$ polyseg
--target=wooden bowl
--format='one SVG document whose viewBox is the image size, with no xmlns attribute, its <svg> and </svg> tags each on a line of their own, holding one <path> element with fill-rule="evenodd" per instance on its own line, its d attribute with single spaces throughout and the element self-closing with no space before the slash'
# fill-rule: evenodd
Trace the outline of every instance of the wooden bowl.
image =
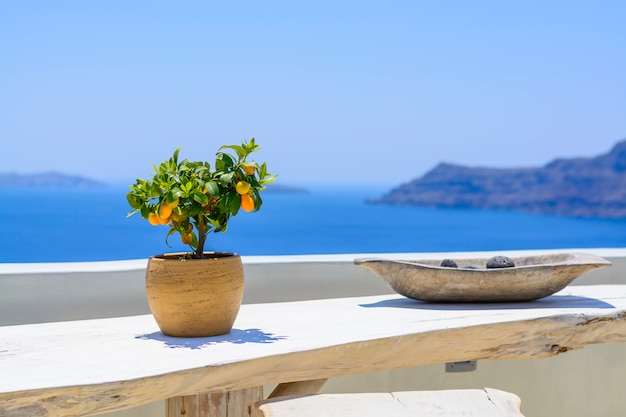
<svg viewBox="0 0 626 417">
<path fill-rule="evenodd" d="M 404 260 L 393 260 L 377 258 L 359 258 L 354 260 L 355 264 L 379 275 L 395 292 L 412 299 L 435 302 L 497 302 L 528 301 L 548 296 L 562 289 L 586 271 L 612 265 L 608 260 L 591 254 L 579 253 L 563 253 L 532 256 L 510 258 L 515 262 L 515 267 L 486 269 L 487 258 L 475 258 L 453 259 L 460 268 L 440 267 L 442 259 Z"/>
</svg>

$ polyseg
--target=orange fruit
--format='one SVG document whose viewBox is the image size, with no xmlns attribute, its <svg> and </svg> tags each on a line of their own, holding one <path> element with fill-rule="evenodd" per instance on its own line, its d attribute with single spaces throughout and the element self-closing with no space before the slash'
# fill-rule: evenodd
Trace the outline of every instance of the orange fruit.
<svg viewBox="0 0 626 417">
<path fill-rule="evenodd" d="M 247 212 L 253 211 L 254 207 L 254 201 L 252 197 L 248 194 L 245 194 L 241 195 L 241 209 Z"/>
<path fill-rule="evenodd" d="M 160 224 L 165 225 L 170 223 L 171 221 L 170 217 L 159 217 L 159 220 Z"/>
<path fill-rule="evenodd" d="M 248 193 L 250 189 L 250 184 L 245 181 L 238 181 L 236 185 L 236 190 L 238 194 L 243 195 L 247 194 Z"/>
<path fill-rule="evenodd" d="M 160 220 L 158 215 L 155 213 L 151 212 L 148 216 L 148 220 L 151 225 L 156 226 L 160 224 Z"/>
<path fill-rule="evenodd" d="M 159 216 L 162 219 L 168 218 L 168 220 L 172 213 L 172 207 L 171 207 L 165 202 L 163 202 L 160 209 Z"/>
<path fill-rule="evenodd" d="M 181 234 L 181 242 L 184 244 L 189 244 L 192 242 L 193 236 L 191 233 L 187 233 L 185 234 Z"/>
<path fill-rule="evenodd" d="M 255 173 L 255 166 L 251 165 L 247 165 L 243 167 L 244 172 L 248 175 L 251 175 Z"/>
</svg>

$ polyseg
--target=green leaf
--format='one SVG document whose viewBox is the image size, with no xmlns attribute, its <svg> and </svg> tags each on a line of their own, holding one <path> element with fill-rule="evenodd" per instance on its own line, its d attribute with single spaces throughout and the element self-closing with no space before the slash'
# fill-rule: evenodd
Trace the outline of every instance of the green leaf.
<svg viewBox="0 0 626 417">
<path fill-rule="evenodd" d="M 166 237 L 165 241 L 168 247 L 172 247 L 171 246 L 168 241 L 170 236 L 177 232 L 174 228 L 170 228 L 166 236 Z"/>
<path fill-rule="evenodd" d="M 262 178 L 261 184 L 264 186 L 271 183 L 275 181 L 277 177 L 277 175 L 272 175 L 274 176 L 267 177 L 263 179 Z"/>
<path fill-rule="evenodd" d="M 244 142 L 243 146 L 246 150 L 248 154 L 255 152 L 259 150 L 260 150 L 260 146 L 256 144 L 255 140 L 254 138 L 250 138 L 252 139 L 247 143 Z"/>
<path fill-rule="evenodd" d="M 232 156 L 226 153 L 220 152 L 218 152 L 216 158 L 216 169 L 219 171 L 226 171 L 236 165 L 236 163 Z"/>
<path fill-rule="evenodd" d="M 150 212 L 154 211 L 146 204 L 144 204 L 140 209 L 141 214 L 143 218 L 147 218 L 150 213 Z"/>
<path fill-rule="evenodd" d="M 181 185 L 181 189 L 184 193 L 185 196 L 189 196 L 191 193 L 193 186 L 193 184 L 189 181 L 188 181 Z"/>
<path fill-rule="evenodd" d="M 200 204 L 194 204 L 190 206 L 187 213 L 190 218 L 193 218 L 197 216 L 203 210 Z"/>
<path fill-rule="evenodd" d="M 219 196 L 219 188 L 218 184 L 214 181 L 209 181 L 205 183 L 205 186 L 209 194 L 210 194 L 213 196 Z"/>
<path fill-rule="evenodd" d="M 225 145 L 221 147 L 220 146 L 219 150 L 226 149 L 230 149 L 235 151 L 239 158 L 239 159 L 243 159 L 246 155 L 247 153 L 242 146 L 234 145 Z"/>
<path fill-rule="evenodd" d="M 198 240 L 197 236 L 195 232 L 192 232 L 192 240 L 189 245 L 191 248 L 195 250 L 198 246 Z"/>
<path fill-rule="evenodd" d="M 224 212 L 229 211 L 231 196 L 230 198 L 230 193 L 223 195 L 223 197 L 219 201 L 218 205 L 218 209 L 220 212 Z"/>
<path fill-rule="evenodd" d="M 128 192 L 126 196 L 128 202 L 130 206 L 136 210 L 137 209 L 141 206 L 141 199 L 131 192 Z"/>
<path fill-rule="evenodd" d="M 184 193 L 183 192 L 180 188 L 172 188 L 169 194 L 168 195 L 168 200 L 167 198 L 168 203 L 170 203 L 182 197 L 183 197 Z"/>
<path fill-rule="evenodd" d="M 160 197 L 161 195 L 161 189 L 157 183 L 155 182 L 153 182 L 151 187 L 149 191 L 149 197 L 156 198 Z"/>
<path fill-rule="evenodd" d="M 195 192 L 193 195 L 193 199 L 201 205 L 208 204 L 209 200 L 207 195 L 200 192 Z"/>
<path fill-rule="evenodd" d="M 172 159 L 176 164 L 178 160 L 178 157 L 179 153 L 182 148 L 181 146 L 174 151 Z"/>
<path fill-rule="evenodd" d="M 219 180 L 223 187 L 228 187 L 231 181 L 232 181 L 235 174 L 235 172 L 228 172 L 230 173 L 226 173 L 220 176 Z"/>
<path fill-rule="evenodd" d="M 231 198 L 229 207 L 232 214 L 235 215 L 237 214 L 241 205 L 241 197 L 240 195 L 235 193 L 235 196 Z"/>
</svg>

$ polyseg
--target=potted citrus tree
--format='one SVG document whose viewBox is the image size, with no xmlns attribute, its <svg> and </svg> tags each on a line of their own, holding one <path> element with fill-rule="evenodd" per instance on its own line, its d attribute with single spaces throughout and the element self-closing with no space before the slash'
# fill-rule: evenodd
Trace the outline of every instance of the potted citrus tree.
<svg viewBox="0 0 626 417">
<path fill-rule="evenodd" d="M 154 167 L 154 173 L 151 179 L 137 179 L 126 196 L 132 210 L 128 215 L 139 214 L 152 225 L 167 227 L 166 243 L 175 234 L 192 250 L 185 252 L 156 255 L 149 258 L 146 275 L 146 293 L 151 311 L 162 332 L 170 336 L 187 337 L 210 336 L 227 333 L 231 330 L 242 301 L 244 284 L 243 269 L 240 256 L 234 253 L 205 251 L 205 243 L 210 233 L 218 233 L 227 231 L 229 219 L 242 211 L 251 212 L 258 211 L 262 204 L 261 191 L 277 177 L 267 172 L 266 164 L 249 160 L 249 156 L 260 149 L 253 138 L 239 145 L 227 145 L 219 148 L 213 165 L 206 161 L 179 160 L 180 148 L 176 149 L 171 158 Z"/>
</svg>

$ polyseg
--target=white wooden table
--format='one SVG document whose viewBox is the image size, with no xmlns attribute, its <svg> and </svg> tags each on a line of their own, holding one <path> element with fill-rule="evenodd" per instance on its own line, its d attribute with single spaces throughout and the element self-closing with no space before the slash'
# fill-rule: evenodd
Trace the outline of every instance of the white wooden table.
<svg viewBox="0 0 626 417">
<path fill-rule="evenodd" d="M 527 303 L 495 304 L 434 304 L 410 300 L 398 295 L 391 295 L 281 303 L 243 305 L 231 334 L 207 338 L 182 339 L 163 336 L 150 315 L 93 320 L 0 327 L 0 417 L 19 416 L 63 416 L 88 415 L 124 409 L 167 398 L 169 415 L 250 415 L 249 404 L 261 398 L 263 384 L 288 383 L 277 388 L 277 394 L 317 391 L 328 377 L 380 370 L 459 361 L 487 359 L 530 359 L 555 355 L 590 344 L 626 342 L 626 285 L 600 286 L 571 286 L 553 296 Z"/>
</svg>

